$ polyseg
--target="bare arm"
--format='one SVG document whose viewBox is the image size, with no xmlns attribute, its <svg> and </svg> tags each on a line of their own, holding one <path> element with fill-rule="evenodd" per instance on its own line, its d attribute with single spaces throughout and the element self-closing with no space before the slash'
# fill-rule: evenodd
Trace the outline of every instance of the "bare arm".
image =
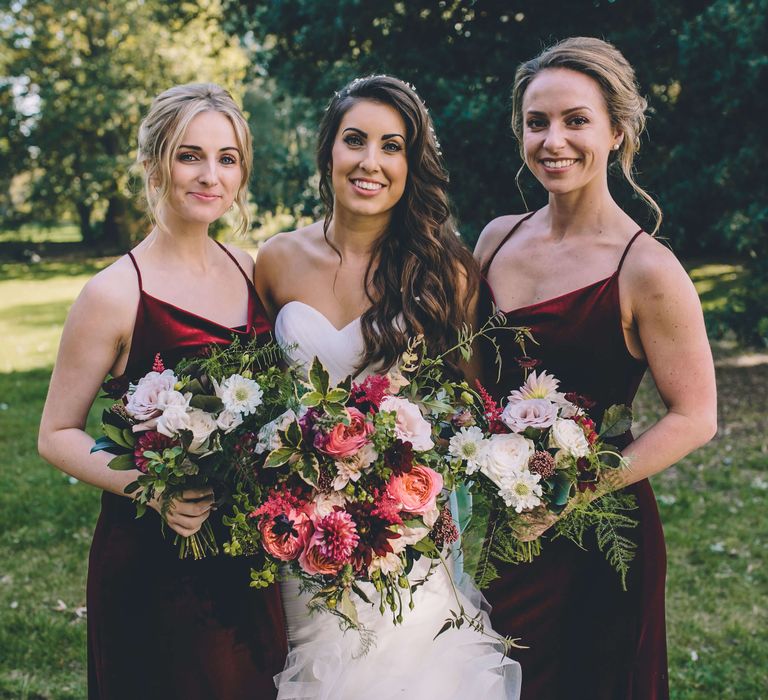
<svg viewBox="0 0 768 700">
<path fill-rule="evenodd" d="M 628 259 L 623 278 L 638 336 L 660 395 L 667 409 L 666 414 L 623 452 L 630 462 L 630 469 L 622 474 L 623 478 L 616 486 L 628 485 L 658 473 L 710 440 L 717 430 L 717 410 L 714 366 L 705 328 L 700 302 L 693 284 L 674 256 L 659 244 L 650 240 L 646 246 Z"/>
<path fill-rule="evenodd" d="M 130 289 L 131 278 L 122 275 L 119 266 L 102 273 L 88 283 L 74 304 L 65 323 L 58 355 L 42 416 L 37 446 L 42 457 L 69 475 L 102 489 L 123 496 L 125 487 L 139 476 L 138 470 L 114 471 L 107 466 L 112 456 L 105 452 L 89 453 L 95 441 L 85 431 L 87 415 L 104 378 L 125 355 L 133 325 L 138 295 L 138 287 L 133 295 L 126 295 L 124 289 Z M 167 515 L 168 524 L 175 530 L 185 536 L 197 531 L 207 516 L 212 502 L 209 492 L 185 492 L 184 498 L 204 498 L 199 502 L 175 501 Z M 159 512 L 160 504 L 156 501 L 149 504 Z"/>
</svg>

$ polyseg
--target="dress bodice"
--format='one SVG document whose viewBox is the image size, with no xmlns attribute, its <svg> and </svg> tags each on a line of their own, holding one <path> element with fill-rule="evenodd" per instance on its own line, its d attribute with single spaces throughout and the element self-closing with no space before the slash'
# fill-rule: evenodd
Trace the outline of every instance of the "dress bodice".
<svg viewBox="0 0 768 700">
<path fill-rule="evenodd" d="M 308 367 L 316 356 L 329 373 L 331 383 L 336 384 L 351 374 L 357 374 L 357 368 L 364 353 L 364 345 L 359 316 L 339 330 L 320 312 L 308 304 L 298 301 L 290 301 L 279 310 L 275 322 L 275 337 L 280 344 L 285 347 L 288 355 L 295 364 Z M 367 374 L 369 370 L 364 370 L 361 375 Z"/>
<path fill-rule="evenodd" d="M 218 244 L 236 266 L 245 281 L 248 297 L 247 322 L 245 326 L 229 328 L 148 294 L 144 289 L 140 269 L 132 253 L 127 253 L 137 272 L 140 295 L 128 359 L 124 376 L 130 380 L 135 380 L 151 370 L 155 355 L 159 352 L 166 367 L 173 367 L 181 358 L 201 353 L 211 345 L 227 345 L 236 337 L 246 340 L 253 336 L 270 333 L 271 328 L 267 315 L 251 280 L 224 245 Z"/>
<path fill-rule="evenodd" d="M 631 404 L 647 365 L 629 354 L 623 332 L 619 294 L 619 276 L 625 259 L 632 245 L 641 232 L 637 232 L 627 245 L 615 271 L 611 276 L 554 298 L 512 310 L 501 309 L 507 319 L 507 325 L 529 327 L 537 344 L 526 342 L 526 352 L 529 357 L 542 361 L 537 370 L 545 370 L 559 379 L 561 392 L 577 392 L 590 398 L 598 404 L 589 412 L 597 419 L 602 418 L 602 411 L 614 404 Z M 503 361 L 500 381 L 488 388 L 500 399 L 524 382 L 522 370 L 513 359 L 521 355 L 510 331 L 501 330 L 494 333 Z M 484 318 L 491 314 L 496 305 L 492 290 L 484 275 L 481 285 L 481 312 Z M 514 232 L 528 217 L 523 217 L 503 240 L 486 264 L 482 272 L 486 273 L 496 253 Z M 487 355 L 484 365 L 493 367 L 493 359 Z"/>
</svg>

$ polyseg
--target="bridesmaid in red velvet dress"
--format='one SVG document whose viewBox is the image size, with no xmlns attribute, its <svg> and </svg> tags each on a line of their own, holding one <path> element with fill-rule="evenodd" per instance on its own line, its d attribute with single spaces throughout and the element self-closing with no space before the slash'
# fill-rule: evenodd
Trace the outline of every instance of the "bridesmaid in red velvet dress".
<svg viewBox="0 0 768 700">
<path fill-rule="evenodd" d="M 595 401 L 594 416 L 613 403 L 631 403 L 645 369 L 649 366 L 668 412 L 636 440 L 625 434 L 620 445 L 632 467 L 604 490 L 625 487 L 637 497 L 639 526 L 632 533 L 639 547 L 623 592 L 618 577 L 591 541 L 586 552 L 562 539 L 544 541 L 541 555 L 529 564 L 501 566 L 501 577 L 485 592 L 492 607 L 492 623 L 497 632 L 521 638 L 531 649 L 515 653 L 523 668 L 523 700 L 660 700 L 668 697 L 664 596 L 666 553 L 659 515 L 648 477 L 666 468 L 711 438 L 716 430 L 716 397 L 713 366 L 697 295 L 687 275 L 670 251 L 647 234 L 613 202 L 607 184 L 608 163 L 614 160 L 638 195 L 647 201 L 660 219 L 658 208 L 631 178 L 632 163 L 644 125 L 645 100 L 640 97 L 632 68 L 613 46 L 595 38 L 572 38 L 559 43 L 518 68 L 513 93 L 513 127 L 526 165 L 549 193 L 548 206 L 523 216 L 503 216 L 487 224 L 475 251 L 488 283 L 482 290 L 483 313 L 489 313 L 492 302 L 506 314 L 510 324 L 529 326 L 538 342 L 527 351 L 561 381 L 561 391 L 585 394 Z M 498 332 L 505 368 L 495 391 L 499 399 L 522 382 L 510 333 Z M 532 538 L 552 526 L 556 516 L 535 514 L 521 537 Z"/>
<path fill-rule="evenodd" d="M 89 698 L 104 700 L 173 699 L 232 700 L 275 697 L 273 675 L 281 670 L 287 648 L 277 587 L 259 591 L 249 588 L 249 561 L 220 555 L 200 560 L 179 560 L 172 536 L 162 537 L 158 502 L 138 521 L 133 503 L 123 490 L 138 474 L 108 469 L 109 455 L 89 452 L 94 442 L 84 431 L 87 414 L 106 373 L 133 382 L 150 370 L 157 352 L 168 367 L 210 345 L 270 332 L 270 326 L 251 280 L 253 262 L 247 254 L 209 239 L 208 228 L 235 203 L 242 215 L 241 230 L 247 229 L 246 189 L 252 165 L 251 140 L 243 115 L 225 90 L 209 83 L 173 87 L 157 97 L 140 128 L 138 161 L 144 170 L 146 196 L 155 228 L 134 250 L 98 274 L 84 287 L 67 320 L 41 423 L 39 445 L 41 455 L 68 474 L 103 489 L 102 506 L 90 553 L 87 591 Z M 172 503 L 165 519 L 169 528 L 182 535 L 195 533 L 212 512 L 213 495 L 209 490 L 187 491 Z M 211 523 L 221 536 L 223 526 L 214 513 Z"/>
</svg>

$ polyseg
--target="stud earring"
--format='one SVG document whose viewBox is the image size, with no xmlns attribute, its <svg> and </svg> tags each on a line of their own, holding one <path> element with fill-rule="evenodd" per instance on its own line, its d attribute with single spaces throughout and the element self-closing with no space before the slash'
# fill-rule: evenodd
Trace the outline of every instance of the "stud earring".
<svg viewBox="0 0 768 700">
<path fill-rule="evenodd" d="M 617 150 L 618 150 L 620 146 L 621 145 L 617 143 L 612 146 L 612 150 L 616 151 Z"/>
</svg>

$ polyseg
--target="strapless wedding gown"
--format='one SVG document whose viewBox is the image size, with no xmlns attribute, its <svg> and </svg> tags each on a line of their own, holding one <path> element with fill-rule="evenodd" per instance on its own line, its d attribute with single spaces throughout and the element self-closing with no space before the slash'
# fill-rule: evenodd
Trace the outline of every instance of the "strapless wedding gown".
<svg viewBox="0 0 768 700">
<path fill-rule="evenodd" d="M 414 595 L 414 610 L 405 609 L 403 623 L 395 626 L 388 612 L 384 615 L 354 595 L 361 624 L 374 634 L 374 645 L 364 654 L 359 631 L 342 631 L 337 616 L 324 612 L 309 613 L 307 603 L 310 596 L 300 592 L 298 580 L 288 575 L 280 585 L 286 619 L 289 651 L 284 670 L 275 677 L 279 700 L 386 700 L 409 697 L 419 700 L 518 700 L 520 692 L 521 674 L 519 664 L 503 655 L 502 645 L 491 637 L 466 628 L 452 629 L 433 639 L 457 605 L 448 572 L 440 564 Z M 288 348 L 293 362 L 306 366 L 317 356 L 329 372 L 334 383 L 354 372 L 364 347 L 359 318 L 338 330 L 317 309 L 294 300 L 282 307 L 274 324 L 277 341 Z M 470 618 L 480 612 L 476 603 L 481 597 L 475 589 L 472 602 L 462 592 L 458 594 Z M 416 563 L 409 577 L 413 580 L 422 578 L 430 562 L 423 558 Z M 371 584 L 362 584 L 371 600 L 379 600 Z M 487 613 L 483 612 L 486 633 L 493 634 Z"/>
</svg>

